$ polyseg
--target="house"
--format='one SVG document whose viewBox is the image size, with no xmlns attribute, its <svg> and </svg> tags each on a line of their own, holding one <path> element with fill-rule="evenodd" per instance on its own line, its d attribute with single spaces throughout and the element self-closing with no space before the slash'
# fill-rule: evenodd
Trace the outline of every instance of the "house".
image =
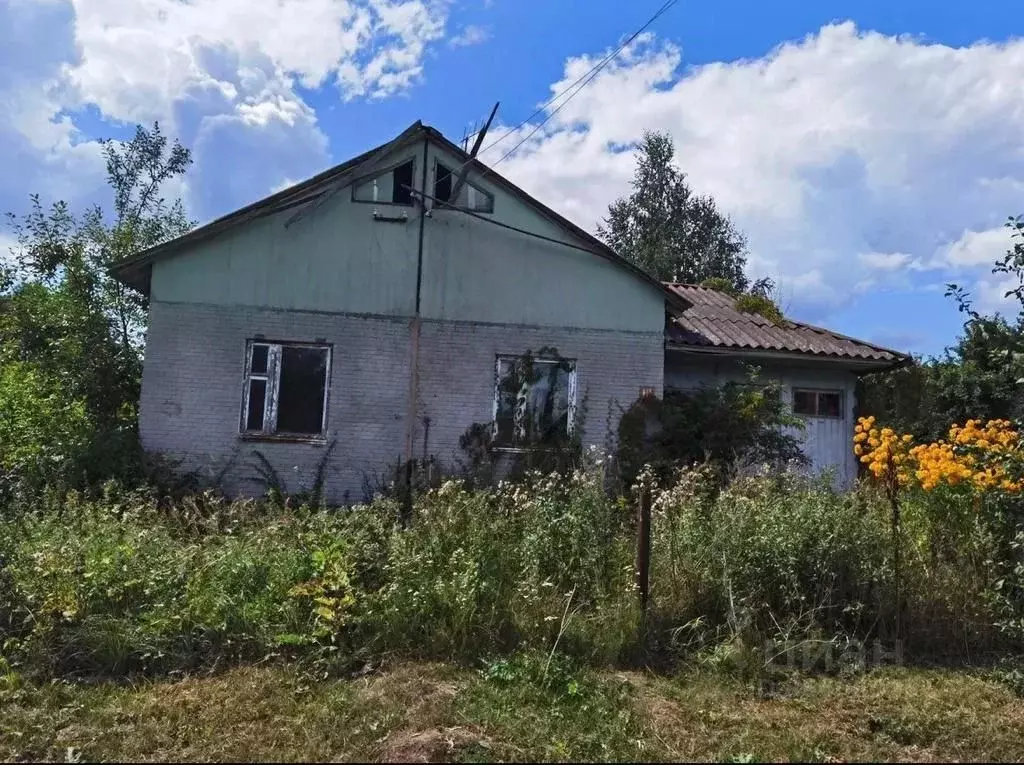
<svg viewBox="0 0 1024 765">
<path fill-rule="evenodd" d="M 604 444 L 609 422 L 643 393 L 731 378 L 745 359 L 762 362 L 791 389 L 795 407 L 810 423 L 808 447 L 816 466 L 836 465 L 846 477 L 853 474 L 850 447 L 855 374 L 902 363 L 903 355 L 805 325 L 771 326 L 759 317 L 735 311 L 725 296 L 701 288 L 660 284 L 587 233 L 477 161 L 434 129 L 417 122 L 387 144 L 114 266 L 115 277 L 149 295 L 150 306 L 139 425 L 143 446 L 218 477 L 229 493 L 260 493 L 265 489 L 255 465 L 271 466 L 291 491 L 309 488 L 320 474 L 330 501 L 360 501 L 366 483 L 401 461 L 432 455 L 448 465 L 460 456 L 460 438 L 474 423 L 492 423 L 497 449 L 523 450 L 534 432 L 579 434 L 585 443 Z M 523 355 L 533 353 L 531 382 L 522 385 Z"/>
</svg>

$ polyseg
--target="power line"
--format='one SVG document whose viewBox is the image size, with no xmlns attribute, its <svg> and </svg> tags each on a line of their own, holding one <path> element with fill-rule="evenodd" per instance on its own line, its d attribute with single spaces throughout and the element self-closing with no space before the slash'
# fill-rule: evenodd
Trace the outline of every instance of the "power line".
<svg viewBox="0 0 1024 765">
<path fill-rule="evenodd" d="M 528 140 L 584 88 L 624 49 L 631 43 L 662 15 L 670 9 L 679 0 L 667 0 L 651 18 L 613 51 L 581 78 L 564 90 L 563 94 L 579 83 L 578 87 L 555 109 L 551 112 L 522 139 L 489 167 L 495 167 L 511 155 Z"/>
<path fill-rule="evenodd" d="M 482 153 L 493 148 L 527 124 L 535 117 L 571 91 L 573 92 L 537 125 L 527 135 L 482 173 L 484 175 L 511 155 L 530 138 L 588 84 L 614 59 L 661 16 L 669 10 L 679 0 L 667 0 L 641 27 L 634 32 L 614 50 L 572 83 L 542 105 L 526 119 L 507 131 L 485 148 Z M 472 162 L 472 158 L 461 165 L 464 167 Z"/>
</svg>

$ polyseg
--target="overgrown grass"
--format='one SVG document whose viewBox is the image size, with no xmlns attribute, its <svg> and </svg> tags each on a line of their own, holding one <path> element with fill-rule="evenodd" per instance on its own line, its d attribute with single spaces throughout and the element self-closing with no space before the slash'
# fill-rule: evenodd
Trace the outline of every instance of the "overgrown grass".
<svg viewBox="0 0 1024 765">
<path fill-rule="evenodd" d="M 172 505 L 113 490 L 89 502 L 76 495 L 41 500 L 0 522 L 0 626 L 4 660 L 19 672 L 46 677 L 159 675 L 283 655 L 300 658 L 330 672 L 388 657 L 471 662 L 517 650 L 552 651 L 595 666 L 716 666 L 749 679 L 770 670 L 779 640 L 842 645 L 852 640 L 896 640 L 892 630 L 896 597 L 886 507 L 868 491 L 838 495 L 826 484 L 783 475 L 741 480 L 722 492 L 698 469 L 655 493 L 651 612 L 642 631 L 636 587 L 633 503 L 605 495 L 599 470 L 566 477 L 533 475 L 523 482 L 473 492 L 452 481 L 417 498 L 410 524 L 399 523 L 399 508 L 387 499 L 347 510 L 323 510 L 195 495 Z M 985 592 L 991 580 L 989 541 L 978 524 L 938 522 L 933 513 L 908 509 L 902 588 L 905 654 L 914 658 L 970 658 L 999 646 Z"/>
<path fill-rule="evenodd" d="M 747 761 L 805 760 L 1019 761 L 1024 755 L 1024 701 L 984 677 L 963 671 L 890 669 L 850 678 L 796 677 L 771 697 L 717 675 L 657 676 L 639 672 L 610 672 L 565 665 L 544 672 L 546 656 L 525 653 L 478 670 L 439 664 L 401 663 L 360 678 L 315 681 L 289 667 L 274 664 L 236 668 L 220 674 L 126 686 L 87 684 L 24 685 L 0 691 L 0 759 L 156 761 L 351 760 L 418 761 L 692 760 Z"/>
</svg>

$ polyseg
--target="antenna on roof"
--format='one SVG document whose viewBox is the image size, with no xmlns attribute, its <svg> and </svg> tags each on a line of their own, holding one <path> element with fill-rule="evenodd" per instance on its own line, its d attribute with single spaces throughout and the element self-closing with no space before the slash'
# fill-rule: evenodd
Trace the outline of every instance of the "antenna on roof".
<svg viewBox="0 0 1024 765">
<path fill-rule="evenodd" d="M 469 153 L 471 162 L 475 158 L 500 105 L 500 102 L 496 102 L 481 130 L 475 133 L 475 139 L 472 150 Z M 465 182 L 469 162 L 462 165 L 458 172 L 457 178 L 452 188 L 449 200 L 456 201 Z M 466 151 L 465 144 L 462 150 Z"/>
</svg>

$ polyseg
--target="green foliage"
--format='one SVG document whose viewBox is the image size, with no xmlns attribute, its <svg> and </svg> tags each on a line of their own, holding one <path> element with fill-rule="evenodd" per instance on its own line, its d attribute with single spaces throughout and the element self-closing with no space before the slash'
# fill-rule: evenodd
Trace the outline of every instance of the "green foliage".
<svg viewBox="0 0 1024 765">
<path fill-rule="evenodd" d="M 13 494 L 17 485 L 36 492 L 51 483 L 57 483 L 81 470 L 81 459 L 91 436 L 91 427 L 84 404 L 63 388 L 61 381 L 24 362 L 13 361 L 0 366 L 0 500 Z"/>
<path fill-rule="evenodd" d="M 141 368 L 141 348 L 145 298 L 111 278 L 107 268 L 116 261 L 186 231 L 191 226 L 180 203 L 166 204 L 159 191 L 167 181 L 185 172 L 191 160 L 188 152 L 176 142 L 170 146 L 157 125 L 150 130 L 139 127 L 132 141 L 104 143 L 108 179 L 113 197 L 113 218 L 108 222 L 101 208 L 94 207 L 77 217 L 67 202 L 58 201 L 46 209 L 38 195 L 31 195 L 28 214 L 8 217 L 18 245 L 13 250 L 15 266 L 0 276 L 0 378 L 5 389 L 0 396 L 18 405 L 5 410 L 7 432 L 22 434 L 27 443 L 22 449 L 0 447 L 0 474 L 6 477 L 0 491 L 8 495 L 38 487 L 41 474 L 50 482 L 85 487 L 115 476 L 138 483 L 147 471 L 134 437 Z M 24 461 L 26 451 L 41 452 L 31 444 L 48 444 L 47 459 Z M 49 432 L 39 424 L 50 417 L 56 418 Z M 39 385 L 38 395 L 27 395 L 28 386 Z"/>
<path fill-rule="evenodd" d="M 651 743 L 642 740 L 643 717 L 633 708 L 634 688 L 620 679 L 604 678 L 562 656 L 550 657 L 540 652 L 520 652 L 508 658 L 489 661 L 482 672 L 483 682 L 475 684 L 458 703 L 457 712 L 463 717 L 477 722 L 500 737 L 532 752 L 540 761 L 596 761 L 645 759 L 644 754 L 651 751 Z"/>
<path fill-rule="evenodd" d="M 776 304 L 766 296 L 754 294 L 745 294 L 737 297 L 735 303 L 736 309 L 742 313 L 751 313 L 759 315 L 776 325 L 781 325 L 784 320 L 783 314 Z"/>
<path fill-rule="evenodd" d="M 722 629 L 763 637 L 776 636 L 783 624 L 795 629 L 802 636 L 817 632 L 867 635 L 881 614 L 879 596 L 887 582 L 885 525 L 882 513 L 865 512 L 851 496 L 838 495 L 824 482 L 812 482 L 796 477 L 739 480 L 711 501 L 705 485 L 712 478 L 706 471 L 682 474 L 678 482 L 656 498 L 653 545 L 655 598 L 669 610 L 673 604 L 686 604 L 700 623 L 680 632 L 677 638 L 687 640 L 707 628 L 720 635 Z M 686 612 L 677 615 L 680 624 L 688 623 Z"/>
<path fill-rule="evenodd" d="M 324 671 L 391 655 L 470 661 L 520 650 L 549 657 L 547 695 L 560 688 L 559 662 L 628 663 L 641 659 L 666 667 L 684 661 L 754 679 L 771 661 L 764 648 L 768 640 L 840 641 L 885 635 L 894 602 L 886 503 L 868 490 L 842 496 L 826 485 L 782 474 L 741 480 L 721 491 L 713 468 L 682 471 L 654 493 L 651 604 L 644 632 L 637 598 L 633 509 L 605 495 L 601 470 L 540 476 L 486 490 L 469 490 L 453 481 L 417 497 L 409 524 L 400 524 L 397 504 L 389 499 L 344 511 L 287 509 L 250 501 L 227 502 L 207 492 L 170 504 L 110 486 L 102 498 L 48 494 L 0 523 L 0 642 L 12 670 L 33 675 L 162 673 L 283 654 L 313 661 Z M 931 520 L 926 507 L 906 511 L 905 612 L 920 656 L 1021 644 L 1015 634 L 995 640 L 998 605 L 986 598 L 995 554 L 976 525 Z M 495 682 L 505 665 L 492 665 Z"/>
<path fill-rule="evenodd" d="M 993 272 L 1013 285 L 1004 296 L 1016 300 L 1017 315 L 982 314 L 975 310 L 968 292 L 955 284 L 948 285 L 946 295 L 954 299 L 965 318 L 962 334 L 942 356 L 922 361 L 915 366 L 865 377 L 861 384 L 858 398 L 862 415 L 873 414 L 896 428 L 913 434 L 921 440 L 935 440 L 944 436 L 950 425 L 972 419 L 1000 419 L 1021 420 L 1024 416 L 1024 306 L 1024 230 L 1024 218 L 1011 218 L 1008 223 L 1010 246 L 1005 256 L 994 263 Z"/>
<path fill-rule="evenodd" d="M 675 165 L 672 138 L 666 133 L 646 132 L 639 146 L 632 193 L 609 206 L 608 216 L 598 228 L 599 235 L 621 255 L 662 281 L 697 283 L 713 278 L 720 279 L 739 291 L 745 291 L 749 283 L 744 271 L 747 255 L 747 240 L 719 210 L 711 197 L 697 195 L 687 184 L 685 174 Z"/>
<path fill-rule="evenodd" d="M 781 396 L 781 389 L 775 382 L 761 382 L 753 369 L 747 383 L 730 382 L 718 387 L 707 386 L 693 391 L 668 391 L 662 400 L 652 398 L 638 400 L 621 418 L 619 428 L 619 462 L 623 479 L 628 486 L 644 464 L 650 465 L 662 479 L 669 478 L 679 466 L 709 462 L 717 468 L 724 479 L 742 467 L 759 464 L 780 467 L 789 463 L 803 464 L 806 460 L 797 437 L 791 430 L 802 427 L 802 422 L 790 414 Z"/>
</svg>

